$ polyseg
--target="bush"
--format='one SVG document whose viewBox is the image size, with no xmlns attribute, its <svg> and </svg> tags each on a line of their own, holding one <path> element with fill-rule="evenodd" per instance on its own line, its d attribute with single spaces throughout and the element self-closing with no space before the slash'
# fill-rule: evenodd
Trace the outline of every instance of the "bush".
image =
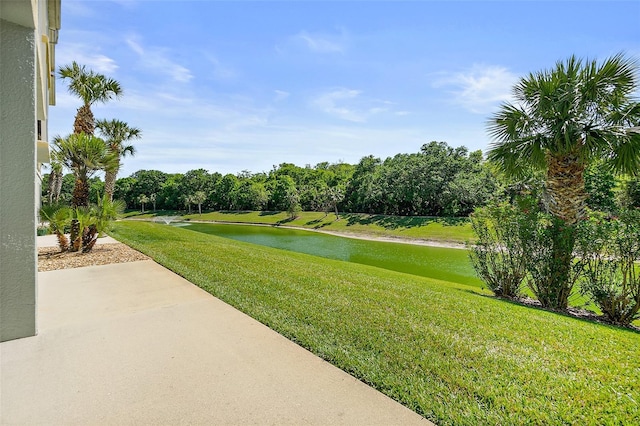
<svg viewBox="0 0 640 426">
<path fill-rule="evenodd" d="M 592 212 L 589 219 L 581 223 L 579 227 L 577 249 L 584 265 L 584 271 L 581 281 L 581 292 L 592 300 L 609 320 L 615 323 L 626 325 L 640 317 L 640 267 L 636 263 L 640 261 L 640 210 L 622 212 L 619 218 L 608 218 L 602 213 Z"/>
<path fill-rule="evenodd" d="M 519 230 L 524 224 L 522 217 L 517 208 L 506 203 L 500 203 L 481 208 L 477 208 L 470 218 L 472 228 L 477 237 L 476 244 L 469 247 L 469 256 L 472 264 L 478 275 L 497 296 L 514 298 L 519 296 L 521 285 L 526 274 L 523 251 L 523 246 Z"/>
<path fill-rule="evenodd" d="M 542 210 L 530 200 L 521 201 L 523 213 L 522 221 L 528 225 L 520 228 L 520 237 L 522 241 L 525 266 L 528 273 L 527 285 L 544 308 L 564 310 L 568 307 L 568 301 L 581 271 L 581 264 L 575 261 L 573 252 L 576 236 L 576 226 L 568 224 L 562 220 Z"/>
<path fill-rule="evenodd" d="M 496 295 L 517 298 L 523 279 L 544 308 L 567 309 L 568 301 L 581 269 L 581 264 L 574 262 L 573 249 L 575 241 L 575 226 L 569 226 L 563 221 L 542 210 L 534 197 L 517 197 L 513 205 L 503 204 L 477 209 L 472 218 L 472 227 L 477 237 L 478 244 L 471 248 L 471 261 L 479 276 Z"/>
</svg>

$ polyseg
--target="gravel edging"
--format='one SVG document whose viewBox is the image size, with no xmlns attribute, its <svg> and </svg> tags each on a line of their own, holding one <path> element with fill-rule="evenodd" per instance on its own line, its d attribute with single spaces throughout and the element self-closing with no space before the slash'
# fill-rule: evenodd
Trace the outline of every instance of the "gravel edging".
<svg viewBox="0 0 640 426">
<path fill-rule="evenodd" d="M 60 252 L 59 247 L 44 247 L 38 248 L 38 271 L 41 272 L 90 266 L 104 265 L 116 263 L 122 263 L 145 260 L 150 260 L 149 257 L 137 251 L 122 243 L 107 243 L 96 245 L 89 253 L 73 252 Z"/>
</svg>

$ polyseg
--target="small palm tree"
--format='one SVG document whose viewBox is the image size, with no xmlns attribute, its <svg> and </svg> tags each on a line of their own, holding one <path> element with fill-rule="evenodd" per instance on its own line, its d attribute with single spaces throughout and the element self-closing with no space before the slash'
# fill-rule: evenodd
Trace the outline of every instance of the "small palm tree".
<svg viewBox="0 0 640 426">
<path fill-rule="evenodd" d="M 157 194 L 154 193 L 149 196 L 150 203 L 151 202 L 153 205 L 153 210 L 155 213 L 156 209 Z"/>
<path fill-rule="evenodd" d="M 138 201 L 141 205 L 141 212 L 144 213 L 144 205 L 149 202 L 149 198 L 145 195 L 147 194 L 140 194 L 138 197 Z"/>
<path fill-rule="evenodd" d="M 89 188 L 88 179 L 99 170 L 112 169 L 115 163 L 115 155 L 108 151 L 103 140 L 94 136 L 83 133 L 70 135 L 66 138 L 62 138 L 58 136 L 54 138 L 54 146 L 55 154 L 60 161 L 75 174 L 75 182 L 72 201 L 72 207 L 89 206 Z"/>
<path fill-rule="evenodd" d="M 95 128 L 95 122 L 93 114 L 90 106 L 97 102 L 103 103 L 122 95 L 122 89 L 119 83 L 115 80 L 107 77 L 103 75 L 87 69 L 74 61 L 73 63 L 59 68 L 59 76 L 65 80 L 69 80 L 69 84 L 68 89 L 70 93 L 79 97 L 83 102 L 82 106 L 78 108 L 74 122 L 74 134 L 85 133 L 89 135 L 93 135 Z"/>
<path fill-rule="evenodd" d="M 63 252 L 69 249 L 69 241 L 65 235 L 66 227 L 70 224 L 72 217 L 72 212 L 69 207 L 50 204 L 48 205 L 42 205 L 40 212 L 40 217 L 49 224 L 49 229 L 57 236 L 59 248 Z"/>
<path fill-rule="evenodd" d="M 188 214 L 191 214 L 191 205 L 196 203 L 196 201 L 194 195 L 190 194 L 183 196 L 183 201 L 186 207 L 187 205 L 188 209 Z"/>
<path fill-rule="evenodd" d="M 206 194 L 202 191 L 196 191 L 194 195 L 193 193 L 192 200 L 193 203 L 198 205 L 199 215 L 201 215 L 201 206 L 202 204 L 207 198 Z"/>
<path fill-rule="evenodd" d="M 517 83 L 513 90 L 516 102 L 503 104 L 499 112 L 490 119 L 489 132 L 494 139 L 487 157 L 509 175 L 517 176 L 530 167 L 546 171 L 546 205 L 549 212 L 555 217 L 553 251 L 554 266 L 550 278 L 554 296 L 548 300 L 539 300 L 547 307 L 565 309 L 573 285 L 571 278 L 572 253 L 575 241 L 575 226 L 585 216 L 585 203 L 587 196 L 584 185 L 584 171 L 591 162 L 602 159 L 613 169 L 625 173 L 637 173 L 640 167 L 640 103 L 633 99 L 634 92 L 638 90 L 638 68 L 637 63 L 620 55 L 616 55 L 599 64 L 595 61 L 583 61 L 573 56 L 563 62 L 558 62 L 553 69 L 530 74 Z"/>
<path fill-rule="evenodd" d="M 47 193 L 48 203 L 51 204 L 58 203 L 62 185 L 63 171 L 63 166 L 61 162 L 57 159 L 55 151 L 52 151 L 51 154 L 50 165 L 51 171 L 49 175 L 48 186 L 48 195 Z"/>
<path fill-rule="evenodd" d="M 126 207 L 125 201 L 119 200 L 111 201 L 106 194 L 102 195 L 104 196 L 98 198 L 98 203 L 93 207 L 94 214 L 97 220 L 96 224 L 99 235 L 103 235 L 108 228 L 112 221 L 116 220 L 124 211 Z"/>
<path fill-rule="evenodd" d="M 97 120 L 96 126 L 104 138 L 109 150 L 117 156 L 116 164 L 112 170 L 107 170 L 105 174 L 105 193 L 112 201 L 116 178 L 120 167 L 120 159 L 125 157 L 127 154 L 131 155 L 135 155 L 135 149 L 133 145 L 127 144 L 128 141 L 141 138 L 142 134 L 141 130 L 135 127 L 129 127 L 128 124 L 120 120 L 114 119 L 110 120 Z"/>
</svg>

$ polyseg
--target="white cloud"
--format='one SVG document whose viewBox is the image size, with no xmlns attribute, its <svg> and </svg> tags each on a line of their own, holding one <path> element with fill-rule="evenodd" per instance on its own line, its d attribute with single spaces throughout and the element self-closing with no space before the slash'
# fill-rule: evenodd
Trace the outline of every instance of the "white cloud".
<svg viewBox="0 0 640 426">
<path fill-rule="evenodd" d="M 344 35 L 339 36 L 323 34 L 310 34 L 305 31 L 302 31 L 293 38 L 303 42 L 310 50 L 323 53 L 330 53 L 337 52 L 342 53 L 346 48 L 344 37 Z"/>
<path fill-rule="evenodd" d="M 189 82 L 193 77 L 191 71 L 187 68 L 171 60 L 168 53 L 164 49 L 155 47 L 147 48 L 143 47 L 140 43 L 133 38 L 128 38 L 126 41 L 127 45 L 140 57 L 140 66 L 147 69 L 167 75 L 172 79 L 178 82 Z"/>
<path fill-rule="evenodd" d="M 353 108 L 348 107 L 345 101 L 355 100 L 359 96 L 361 92 L 357 90 L 345 89 L 343 88 L 319 95 L 312 101 L 313 105 L 325 113 L 339 118 L 345 120 L 355 122 L 362 122 L 366 121 L 365 115 Z"/>
<path fill-rule="evenodd" d="M 339 33 L 310 33 L 304 30 L 290 37 L 286 42 L 287 47 L 296 50 L 306 50 L 317 53 L 345 53 L 349 45 L 349 34 L 342 28 Z M 282 46 L 276 46 L 276 50 L 282 53 L 288 49 Z"/>
<path fill-rule="evenodd" d="M 219 80 L 227 80 L 235 78 L 237 73 L 230 67 L 224 64 L 214 56 L 207 52 L 205 52 L 204 55 L 208 60 L 212 66 L 210 74 L 215 78 Z"/>
<path fill-rule="evenodd" d="M 314 107 L 329 115 L 348 121 L 362 123 L 367 121 L 371 116 L 389 111 L 390 102 L 381 100 L 373 99 L 361 96 L 362 92 L 358 90 L 342 88 L 338 88 L 316 96 L 311 103 Z"/>
<path fill-rule="evenodd" d="M 451 93 L 453 97 L 454 102 L 462 106 L 472 112 L 480 114 L 485 114 L 492 111 L 496 105 L 502 102 L 512 100 L 511 89 L 519 77 L 504 67 L 483 65 L 474 65 L 470 70 L 439 77 L 434 84 L 435 87 L 452 87 Z"/>
<path fill-rule="evenodd" d="M 289 97 L 290 95 L 290 93 L 285 91 L 279 90 L 274 90 L 275 96 L 274 101 L 278 102 L 283 100 Z"/>
<path fill-rule="evenodd" d="M 58 65 L 64 65 L 69 64 L 74 61 L 81 65 L 85 65 L 91 70 L 108 75 L 113 74 L 119 67 L 115 60 L 101 53 L 96 52 L 97 46 L 80 43 L 67 42 L 65 43 L 60 43 L 56 51 L 56 61 Z"/>
</svg>

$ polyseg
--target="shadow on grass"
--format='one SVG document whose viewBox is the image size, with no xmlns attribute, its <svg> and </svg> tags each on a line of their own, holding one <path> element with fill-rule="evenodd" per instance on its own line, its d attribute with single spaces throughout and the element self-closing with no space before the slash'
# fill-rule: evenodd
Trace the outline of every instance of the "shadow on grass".
<svg viewBox="0 0 640 426">
<path fill-rule="evenodd" d="M 533 300 L 529 302 L 521 300 L 479 293 L 475 293 L 482 297 L 507 303 L 511 305 L 520 306 L 561 316 L 574 319 L 579 321 L 631 332 L 633 333 L 640 334 L 640 327 L 633 325 L 626 326 L 609 322 L 604 316 L 582 309 L 571 307 L 567 310 L 559 310 L 542 307 L 537 301 Z M 470 290 L 462 290 L 464 291 L 473 292 Z"/>
<path fill-rule="evenodd" d="M 153 217 L 166 216 L 182 216 L 188 213 L 184 211 L 168 210 L 156 210 L 146 211 L 143 213 L 138 210 L 134 211 L 130 210 L 125 212 L 124 217 L 129 218 L 133 218 L 139 216 L 149 216 Z"/>
<path fill-rule="evenodd" d="M 241 215 L 253 213 L 253 211 L 248 210 L 250 211 L 230 210 L 221 210 L 217 213 L 224 214 Z"/>
<path fill-rule="evenodd" d="M 259 216 L 271 216 L 276 215 L 282 213 L 279 211 L 260 211 Z"/>
<path fill-rule="evenodd" d="M 425 226 L 431 223 L 439 223 L 445 226 L 458 226 L 466 224 L 469 218 L 463 217 L 438 217 L 416 216 L 399 216 L 377 215 L 372 215 L 352 213 L 343 213 L 341 216 L 347 220 L 347 226 L 357 225 L 376 225 L 388 229 L 411 228 Z"/>
</svg>

